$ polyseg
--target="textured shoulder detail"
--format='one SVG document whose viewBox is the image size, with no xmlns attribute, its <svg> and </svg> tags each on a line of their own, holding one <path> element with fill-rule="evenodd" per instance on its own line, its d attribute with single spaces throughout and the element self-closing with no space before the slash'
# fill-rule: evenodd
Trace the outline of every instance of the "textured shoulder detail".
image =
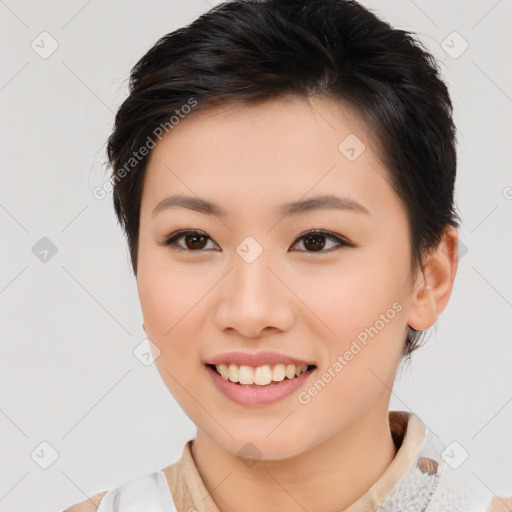
<svg viewBox="0 0 512 512">
<path fill-rule="evenodd" d="M 108 491 L 104 491 L 95 495 L 64 510 L 63 512 L 96 512 L 101 501 L 103 497 Z"/>
<path fill-rule="evenodd" d="M 487 512 L 508 512 L 512 511 L 512 497 L 494 497 L 486 511 Z"/>
</svg>

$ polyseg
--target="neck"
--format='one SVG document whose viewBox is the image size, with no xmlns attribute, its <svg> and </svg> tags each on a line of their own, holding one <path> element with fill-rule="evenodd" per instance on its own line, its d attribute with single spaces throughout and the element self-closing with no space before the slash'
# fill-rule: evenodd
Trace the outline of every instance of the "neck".
<svg viewBox="0 0 512 512">
<path fill-rule="evenodd" d="M 348 507 L 364 494 L 383 473 L 394 458 L 396 451 L 389 427 L 387 408 L 378 410 L 370 410 L 340 432 L 317 446 L 290 458 L 270 461 L 262 460 L 250 467 L 245 467 L 237 457 L 223 449 L 199 429 L 192 445 L 192 455 L 205 485 L 221 512 L 252 512 L 256 510 L 279 510 L 283 512 L 303 512 L 310 509 L 319 512 L 338 512 Z"/>
</svg>

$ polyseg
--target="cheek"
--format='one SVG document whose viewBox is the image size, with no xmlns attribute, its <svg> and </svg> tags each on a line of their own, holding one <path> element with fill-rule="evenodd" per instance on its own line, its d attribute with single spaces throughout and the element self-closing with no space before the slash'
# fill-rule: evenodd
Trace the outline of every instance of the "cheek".
<svg viewBox="0 0 512 512">
<path fill-rule="evenodd" d="M 170 258 L 165 258 L 165 251 L 161 251 L 146 256 L 140 259 L 137 283 L 139 298 L 146 328 L 150 330 L 157 339 L 169 338 L 186 323 L 189 315 L 194 313 L 194 306 L 207 291 L 207 287 L 200 277 L 200 273 L 191 271 L 192 265 L 183 265 L 172 263 Z"/>
<path fill-rule="evenodd" d="M 343 260 L 344 264 L 301 272 L 288 281 L 293 284 L 293 290 L 305 306 L 302 318 L 308 318 L 318 326 L 324 325 L 325 336 L 337 345 L 338 349 L 342 348 L 344 342 L 355 337 L 362 331 L 376 322 L 381 314 L 385 314 L 392 306 L 399 296 L 397 283 L 399 280 L 394 276 L 393 266 L 379 264 L 379 258 L 369 253 L 359 253 Z"/>
<path fill-rule="evenodd" d="M 154 254 L 152 259 L 147 257 L 142 259 L 137 282 L 139 298 L 143 315 L 146 334 L 158 348 L 159 354 L 155 363 L 173 395 L 180 392 L 180 387 L 171 376 L 175 376 L 179 382 L 187 381 L 203 368 L 197 355 L 197 341 L 205 337 L 199 331 L 204 323 L 199 317 L 204 314 L 202 298 L 211 286 L 201 276 L 201 272 L 191 272 L 190 265 L 169 264 L 169 260 L 162 261 L 161 254 Z"/>
<path fill-rule="evenodd" d="M 146 274 L 143 278 L 139 278 L 138 285 L 140 302 L 146 330 L 154 339 L 153 341 L 159 345 L 162 340 L 175 323 L 177 319 L 175 317 L 177 302 L 176 298 L 177 294 L 174 288 L 171 294 L 171 288 L 166 286 L 162 279 L 154 279 Z"/>
<path fill-rule="evenodd" d="M 187 401 L 189 397 L 184 389 L 192 389 L 198 373 L 202 367 L 195 350 L 194 339 L 198 338 L 197 332 L 193 332 L 198 323 L 193 320 L 195 310 L 193 306 L 199 300 L 190 291 L 181 294 L 181 290 L 190 290 L 190 279 L 186 278 L 175 272 L 160 273 L 153 270 L 141 273 L 138 281 L 139 297 L 144 320 L 145 330 L 148 337 L 158 349 L 158 355 L 155 360 L 155 364 L 162 378 L 170 392 L 188 413 Z M 183 282 L 187 280 L 188 288 Z"/>
</svg>

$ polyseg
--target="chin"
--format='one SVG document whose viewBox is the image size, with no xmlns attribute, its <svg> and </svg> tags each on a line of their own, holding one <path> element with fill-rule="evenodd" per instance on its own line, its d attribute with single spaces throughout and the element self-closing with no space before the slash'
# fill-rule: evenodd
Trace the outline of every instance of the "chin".
<svg viewBox="0 0 512 512">
<path fill-rule="evenodd" d="M 289 430 L 284 430 L 279 434 L 277 430 L 270 434 L 258 432 L 252 433 L 246 430 L 237 435 L 237 432 L 230 431 L 233 437 L 225 436 L 220 440 L 215 440 L 218 445 L 224 450 L 241 459 L 248 461 L 247 466 L 251 465 L 255 461 L 259 460 L 264 461 L 275 461 L 287 459 L 295 456 L 307 450 L 311 447 L 311 439 L 308 435 L 307 441 L 298 430 L 295 435 L 290 435 Z M 271 432 L 272 428 L 264 431 Z"/>
</svg>

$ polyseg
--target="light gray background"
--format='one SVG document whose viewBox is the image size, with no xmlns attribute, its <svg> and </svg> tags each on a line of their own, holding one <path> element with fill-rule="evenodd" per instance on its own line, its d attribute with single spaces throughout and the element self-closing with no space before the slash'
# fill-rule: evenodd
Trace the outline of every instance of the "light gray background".
<svg viewBox="0 0 512 512">
<path fill-rule="evenodd" d="M 55 512 L 140 475 L 163 468 L 180 458 L 184 443 L 195 435 L 195 428 L 174 401 L 154 367 L 142 365 L 132 352 L 144 339 L 141 314 L 124 238 L 115 220 L 111 199 L 95 200 L 91 189 L 103 183 L 102 152 L 117 108 L 125 96 L 129 70 L 159 37 L 189 22 L 214 5 L 203 0 L 171 1 L 52 1 L 0 0 L 0 104 L 1 108 L 0 267 L 0 510 Z M 464 248 L 451 300 L 428 341 L 396 383 L 390 408 L 412 411 L 448 443 L 456 439 L 469 453 L 467 464 L 482 484 L 498 494 L 512 493 L 512 288 L 512 192 L 511 153 L 512 71 L 512 1 L 378 0 L 362 2 L 398 27 L 415 31 L 440 61 L 452 93 L 459 136 L 457 203 L 464 219 L 460 234 Z M 456 30 L 470 45 L 457 59 L 446 54 L 441 43 Z M 31 249 L 43 237 L 48 237 L 59 251 L 44 264 Z M 58 42 L 58 49 L 45 60 L 30 46 L 39 44 L 43 30 Z M 47 470 L 39 466 L 52 455 L 44 440 L 59 454 Z M 447 39 L 456 52 L 462 41 Z"/>
</svg>

